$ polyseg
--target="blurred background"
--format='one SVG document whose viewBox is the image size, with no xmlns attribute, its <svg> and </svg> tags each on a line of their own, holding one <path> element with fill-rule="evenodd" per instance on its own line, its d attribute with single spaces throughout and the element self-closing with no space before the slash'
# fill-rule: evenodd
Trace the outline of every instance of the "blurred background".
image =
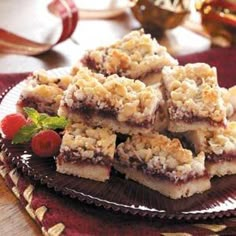
<svg viewBox="0 0 236 236">
<path fill-rule="evenodd" d="M 206 50 L 212 47 L 230 47 L 235 45 L 236 25 L 236 0 L 115 0 L 73 0 L 79 9 L 79 20 L 76 28 L 71 37 L 65 41 L 55 46 L 52 50 L 37 56 L 29 56 L 0 53 L 0 73 L 30 71 L 42 67 L 46 69 L 62 66 L 66 66 L 74 64 L 84 52 L 85 50 L 112 43 L 132 30 L 143 28 L 148 32 L 158 39 L 159 43 L 167 47 L 170 53 L 174 55 L 183 55 Z M 48 9 L 48 5 L 51 1 L 13 0 L 2 0 L 0 3 L 0 28 L 4 29 L 31 40 L 43 43 L 54 43 L 59 36 L 62 28 L 60 19 L 56 16 Z M 0 52 L 1 50 L 1 35 L 0 37 Z"/>
</svg>

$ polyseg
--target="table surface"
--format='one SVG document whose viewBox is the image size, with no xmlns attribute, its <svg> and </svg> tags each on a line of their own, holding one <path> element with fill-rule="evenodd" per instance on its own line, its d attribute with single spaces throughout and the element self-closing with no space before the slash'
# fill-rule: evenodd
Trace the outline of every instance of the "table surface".
<svg viewBox="0 0 236 236">
<path fill-rule="evenodd" d="M 0 54 L 0 73 L 24 72 L 42 68 L 47 69 L 72 65 L 76 62 L 86 49 L 108 44 L 121 37 L 132 30 L 140 27 L 139 23 L 134 18 L 128 9 L 124 14 L 112 19 L 102 20 L 95 19 L 91 20 L 80 19 L 79 23 L 74 33 L 71 38 L 55 47 L 50 51 L 39 56 L 28 56 Z M 4 28 L 29 38 L 40 41 L 53 40 L 49 32 L 53 30 L 56 35 L 57 31 L 54 30 L 60 22 L 56 19 L 48 15 L 45 11 L 46 7 L 41 1 L 37 1 L 32 4 L 32 1 L 26 0 L 21 0 L 22 3 L 25 3 L 25 9 L 19 12 L 18 5 L 19 1 L 13 0 L 7 1 L 0 1 L 0 28 Z M 40 230 L 29 216 L 9 189 L 5 186 L 4 182 L 0 177 L 0 221 L 1 235 L 33 235 L 41 235 Z M 166 35 L 159 42 L 167 47 L 170 53 L 174 55 L 187 54 L 208 49 L 211 46 L 209 40 L 190 31 L 183 27 L 177 27 L 176 29 L 166 32 Z M 42 14 L 34 14 L 41 10 L 46 17 L 42 17 Z M 50 18 L 51 24 L 45 23 Z M 16 13 L 20 21 L 15 19 Z"/>
<path fill-rule="evenodd" d="M 93 48 L 111 43 L 120 38 L 129 32 L 134 29 L 140 28 L 140 25 L 134 18 L 128 9 L 126 13 L 112 19 L 93 19 L 89 20 L 82 19 L 80 20 L 74 33 L 70 39 L 54 47 L 53 50 L 38 56 L 34 56 L 10 55 L 0 54 L 0 73 L 30 71 L 41 68 L 48 69 L 71 65 L 77 61 L 86 49 Z M 58 26 L 60 23 L 59 19 L 47 13 L 46 6 L 39 1 L 33 4 L 30 0 L 21 0 L 21 2 L 28 2 L 25 5 L 25 9 L 19 12 L 18 9 L 17 4 L 12 4 L 18 0 L 11 0 L 7 1 L 0 1 L 0 28 L 4 28 L 25 37 L 41 42 L 55 41 L 60 29 Z M 209 40 L 201 36 L 194 33 L 183 27 L 178 27 L 173 30 L 168 31 L 163 38 L 159 40 L 160 44 L 167 46 L 170 53 L 174 55 L 187 54 L 208 49 L 211 46 Z M 19 21 L 14 20 L 16 15 L 18 15 Z M 39 15 L 34 13 L 41 11 Z M 42 13 L 45 17 L 41 17 Z"/>
</svg>

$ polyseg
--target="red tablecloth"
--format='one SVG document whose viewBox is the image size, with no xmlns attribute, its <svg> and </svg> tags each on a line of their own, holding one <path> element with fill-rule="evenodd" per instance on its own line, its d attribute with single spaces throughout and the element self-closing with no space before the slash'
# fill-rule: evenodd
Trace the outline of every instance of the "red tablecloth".
<svg viewBox="0 0 236 236">
<path fill-rule="evenodd" d="M 229 218 L 210 220 L 195 222 L 182 222 L 161 220 L 157 218 L 153 219 L 145 218 L 117 213 L 81 203 L 74 199 L 57 194 L 43 186 L 38 184 L 24 176 L 11 165 L 3 155 L 0 159 L 0 173 L 4 178 L 6 183 L 19 199 L 22 204 L 34 220 L 36 220 L 44 233 L 50 233 L 50 235 L 143 235 L 175 235 L 178 233 L 189 235 L 236 235 L 236 218 Z M 190 62 L 206 62 L 217 67 L 219 74 L 219 81 L 221 85 L 228 87 L 236 84 L 236 48 L 232 49 L 215 49 L 202 53 L 186 56 L 179 58 L 181 65 Z M 20 81 L 26 77 L 27 73 L 23 74 L 0 74 L 0 94 L 11 85 Z"/>
</svg>

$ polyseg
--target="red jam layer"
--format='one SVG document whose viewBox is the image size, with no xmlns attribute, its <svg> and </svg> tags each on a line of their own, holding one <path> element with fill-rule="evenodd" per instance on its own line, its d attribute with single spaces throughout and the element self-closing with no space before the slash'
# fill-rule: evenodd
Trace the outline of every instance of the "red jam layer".
<svg viewBox="0 0 236 236">
<path fill-rule="evenodd" d="M 236 152 L 232 152 L 230 153 L 224 153 L 220 155 L 217 155 L 213 153 L 209 154 L 206 154 L 206 160 L 209 162 L 213 162 L 215 163 L 225 161 L 227 162 L 236 161 Z"/>
<path fill-rule="evenodd" d="M 44 103 L 46 102 L 42 103 L 42 102 L 37 100 L 37 99 L 30 97 L 26 97 L 28 98 L 19 98 L 21 99 L 17 102 L 17 106 L 18 106 L 22 108 L 26 107 L 30 107 L 35 109 L 40 112 L 45 113 L 47 113 L 49 115 L 58 115 L 53 111 L 51 111 L 53 110 L 49 108 L 55 103 Z M 44 105 L 44 109 L 41 109 L 43 108 L 39 106 L 39 104 L 43 104 Z"/>
<path fill-rule="evenodd" d="M 94 158 L 85 158 L 84 160 L 82 154 L 77 151 L 79 150 L 73 151 L 75 150 L 69 150 L 71 151 L 67 151 L 61 152 L 57 158 L 59 161 L 59 163 L 61 159 L 62 160 L 65 162 L 74 162 L 72 163 L 81 162 L 81 161 L 84 162 L 91 164 L 92 164 L 111 165 L 112 161 L 111 161 L 110 157 L 107 156 L 102 154 L 103 153 L 95 153 L 93 157 Z"/>
<path fill-rule="evenodd" d="M 91 117 L 95 116 L 96 115 L 100 117 L 105 118 L 117 120 L 117 116 L 118 112 L 113 109 L 109 108 L 105 108 L 102 110 L 94 109 L 91 104 L 85 103 L 77 103 L 70 108 L 70 107 L 66 106 L 69 112 L 77 113 L 84 117 L 85 121 L 89 121 Z M 147 128 L 147 129 L 152 127 L 155 121 L 155 119 L 156 115 L 153 115 L 151 116 L 145 120 L 139 123 L 134 122 L 136 121 L 130 120 L 123 122 L 126 124 L 133 127 Z"/>
<path fill-rule="evenodd" d="M 203 122 L 207 123 L 211 126 L 220 127 L 224 127 L 227 125 L 223 122 L 225 121 L 218 122 L 214 121 L 208 117 L 200 117 L 196 116 L 192 113 L 188 112 L 183 112 L 183 114 L 181 118 L 174 118 L 172 117 L 177 115 L 175 114 L 179 112 L 177 107 L 175 106 L 171 106 L 169 110 L 170 120 L 178 122 L 184 122 L 189 124 L 197 122 Z"/>
<path fill-rule="evenodd" d="M 125 163 L 121 163 L 119 160 L 119 157 L 116 153 L 115 158 L 115 159 L 119 165 L 123 165 L 126 168 L 134 168 L 138 170 L 138 171 L 142 171 L 145 175 L 148 175 L 152 177 L 164 180 L 167 180 L 175 184 L 182 184 L 186 183 L 195 179 L 204 178 L 208 178 L 208 174 L 206 170 L 205 169 L 204 173 L 199 174 L 193 173 L 195 172 L 190 172 L 183 178 L 174 174 L 175 169 L 167 169 L 165 170 L 161 168 L 159 169 L 151 169 L 144 163 L 143 163 L 136 158 L 134 157 L 130 157 L 129 160 L 129 164 Z"/>
</svg>

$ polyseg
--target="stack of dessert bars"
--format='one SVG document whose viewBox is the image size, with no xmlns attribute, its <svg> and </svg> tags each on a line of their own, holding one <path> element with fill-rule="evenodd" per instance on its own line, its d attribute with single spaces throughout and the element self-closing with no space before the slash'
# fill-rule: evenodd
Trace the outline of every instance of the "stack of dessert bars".
<svg viewBox="0 0 236 236">
<path fill-rule="evenodd" d="M 216 175 L 220 176 L 236 173 L 236 122 L 234 122 L 236 107 L 235 101 L 236 91 L 234 87 L 228 90 L 219 87 L 215 68 L 203 63 L 188 64 L 184 66 L 179 66 L 177 61 L 168 53 L 165 47 L 159 45 L 157 41 L 141 30 L 132 32 L 108 47 L 101 47 L 87 52 L 72 70 L 70 75 L 58 78 L 48 76 L 46 72 L 36 73 L 28 78 L 18 103 L 19 111 L 25 106 L 32 106 L 40 111 L 65 117 L 69 119 L 70 123 L 64 131 L 60 153 L 56 160 L 57 172 L 99 181 L 109 180 L 111 167 L 133 180 L 174 199 L 191 196 L 196 193 L 200 193 L 210 188 L 210 178 Z M 125 141 L 117 144 L 117 136 L 121 136 Z M 182 140 L 187 140 L 188 149 L 183 147 Z"/>
</svg>

